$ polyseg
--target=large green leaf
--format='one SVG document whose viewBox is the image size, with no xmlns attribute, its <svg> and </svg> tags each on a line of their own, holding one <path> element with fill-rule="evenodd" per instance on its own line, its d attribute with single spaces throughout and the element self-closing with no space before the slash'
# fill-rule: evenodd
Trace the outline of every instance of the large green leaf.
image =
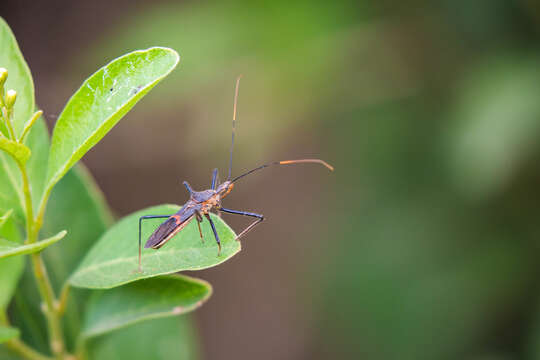
<svg viewBox="0 0 540 360">
<path fill-rule="evenodd" d="M 32 116 L 34 109 L 34 87 L 30 71 L 22 55 L 14 36 L 6 22 L 0 16 L 0 67 L 8 69 L 8 78 L 6 82 L 6 89 L 13 89 L 17 91 L 17 99 L 15 103 L 13 124 L 16 135 L 19 136 L 25 124 Z"/>
<path fill-rule="evenodd" d="M 172 49 L 156 47 L 141 51 L 135 51 L 114 60 L 99 70 L 84 82 L 79 90 L 73 95 L 60 115 L 54 129 L 49 159 L 47 181 L 48 190 L 111 129 L 130 109 L 160 81 L 173 70 L 179 60 L 178 54 Z"/>
<path fill-rule="evenodd" d="M 35 109 L 34 98 L 34 87 L 31 75 L 27 65 L 20 51 L 15 38 L 5 21 L 0 18 L 0 66 L 8 69 L 8 78 L 5 86 L 18 92 L 14 110 L 14 126 L 16 134 L 20 134 L 25 124 L 31 117 Z M 34 207 L 36 207 L 36 200 L 40 200 L 46 175 L 48 152 L 48 136 L 45 123 L 41 118 L 35 124 L 26 138 L 25 145 L 33 152 L 27 163 L 27 168 L 31 184 Z M 13 159 L 8 155 L 0 151 L 0 212 L 9 209 L 15 209 L 15 217 L 18 222 L 23 222 L 23 198 L 21 188 L 21 179 L 19 171 Z"/>
<path fill-rule="evenodd" d="M 20 277 L 24 269 L 24 257 L 14 257 L 7 259 L 0 259 L 0 311 L 3 311 L 8 305 L 15 290 Z M 5 218 L 2 225 L 0 225 L 0 237 L 10 239 L 14 244 L 18 244 L 22 241 L 20 233 L 11 218 Z"/>
<path fill-rule="evenodd" d="M 65 230 L 51 237 L 34 243 L 28 244 L 20 244 L 16 242 L 0 239 L 0 259 L 12 256 L 20 255 L 29 254 L 40 251 L 62 239 L 67 233 Z"/>
<path fill-rule="evenodd" d="M 178 210 L 178 206 L 170 205 L 162 205 L 141 210 L 137 212 L 127 216 L 106 232 L 88 254 L 70 279 L 71 284 L 78 287 L 95 288 L 112 288 L 136 280 L 187 270 L 199 270 L 217 265 L 225 261 L 241 250 L 240 242 L 235 240 L 236 235 L 231 228 L 216 216 L 212 215 L 222 244 L 222 253 L 218 256 L 218 249 L 209 223 L 205 220 L 201 225 L 202 231 L 205 242 L 201 242 L 196 221 L 190 223 L 172 239 L 160 249 L 143 249 L 142 264 L 142 272 L 137 271 L 138 267 L 138 238 L 139 218 L 144 215 L 152 215 L 173 214 Z M 163 219 L 153 219 L 144 222 L 142 236 L 145 241 Z"/>
<path fill-rule="evenodd" d="M 0 343 L 4 342 L 11 339 L 19 336 L 19 330 L 15 328 L 11 327 L 1 326 L 0 324 Z"/>
<path fill-rule="evenodd" d="M 6 88 L 16 90 L 18 94 L 14 109 L 14 124 L 15 132 L 19 134 L 26 121 L 31 117 L 34 106 L 34 88 L 29 69 L 21 53 L 15 38 L 9 27 L 4 20 L 0 17 L 0 67 L 8 69 L 8 78 L 6 84 Z M 15 162 L 10 156 L 2 151 L 0 151 L 0 213 L 9 209 L 14 209 L 16 218 L 22 223 L 23 217 L 23 198 L 20 184 L 21 180 L 19 171 Z"/>
<path fill-rule="evenodd" d="M 119 359 L 142 360 L 159 360 L 182 359 L 196 360 L 199 356 L 195 335 L 188 316 L 180 316 L 153 320 L 138 324 L 91 340 L 88 345 L 89 359 L 94 360 L 115 360 Z"/>
<path fill-rule="evenodd" d="M 83 336 L 87 338 L 99 335 L 136 323 L 146 320 L 183 314 L 199 307 L 211 296 L 211 287 L 206 281 L 179 275 L 170 275 L 153 278 L 131 283 L 114 289 L 94 291 L 88 304 L 82 331 Z"/>
</svg>

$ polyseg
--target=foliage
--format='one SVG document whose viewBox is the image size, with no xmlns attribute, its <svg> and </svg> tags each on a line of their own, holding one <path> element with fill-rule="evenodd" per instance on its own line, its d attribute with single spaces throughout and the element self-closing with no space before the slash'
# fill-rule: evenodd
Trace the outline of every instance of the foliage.
<svg viewBox="0 0 540 360">
<path fill-rule="evenodd" d="M 70 99 L 58 119 L 50 142 L 41 111 L 35 111 L 34 88 L 31 75 L 13 35 L 5 22 L 0 19 L 0 307 L 0 358 L 57 359 L 75 358 L 116 359 L 121 354 L 130 353 L 132 359 L 163 358 L 180 353 L 193 358 L 197 353 L 188 319 L 164 319 L 187 313 L 201 306 L 211 296 L 211 286 L 202 280 L 171 274 L 181 270 L 194 270 L 214 266 L 228 259 L 241 249 L 233 231 L 219 219 L 214 218 L 223 242 L 223 253 L 218 257 L 216 244 L 209 241 L 201 243 L 197 227 L 189 226 L 181 233 L 182 241 L 172 241 L 159 251 L 150 249 L 143 252 L 142 272 L 137 271 L 137 246 L 138 216 L 151 213 L 169 214 L 177 210 L 175 206 L 165 205 L 143 210 L 127 217 L 107 231 L 113 219 L 99 190 L 86 170 L 76 163 L 111 130 L 114 125 L 144 96 L 176 67 L 180 57 L 173 49 L 157 47 L 132 52 L 113 60 L 88 78 Z M 143 321 L 161 330 L 159 345 L 144 333 L 147 328 Z M 107 288 L 111 290 L 71 289 L 71 285 L 86 288 Z M 209 226 L 203 226 L 205 238 L 211 238 Z M 150 222 L 144 234 L 146 238 L 154 224 Z M 29 255 L 30 261 L 26 268 L 23 255 Z"/>
</svg>

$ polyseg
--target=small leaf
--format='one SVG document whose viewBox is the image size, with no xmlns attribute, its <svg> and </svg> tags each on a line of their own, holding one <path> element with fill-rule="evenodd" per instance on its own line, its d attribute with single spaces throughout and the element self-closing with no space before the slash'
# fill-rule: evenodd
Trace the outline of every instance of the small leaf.
<svg viewBox="0 0 540 360">
<path fill-rule="evenodd" d="M 3 150 L 8 153 L 13 157 L 21 164 L 25 164 L 31 154 L 30 150 L 27 146 L 5 138 L 0 138 L 0 150 Z"/>
<path fill-rule="evenodd" d="M 12 256 L 28 254 L 37 252 L 55 243 L 61 239 L 65 236 L 67 232 L 65 230 L 52 237 L 30 244 L 26 244 L 22 245 L 8 240 L 0 239 L 0 259 Z"/>
<path fill-rule="evenodd" d="M 116 59 L 99 70 L 86 80 L 81 87 L 71 98 L 60 115 L 54 129 L 49 157 L 49 164 L 46 189 L 50 189 L 88 151 L 105 136 L 108 131 L 145 95 L 160 81 L 175 68 L 179 60 L 178 54 L 172 49 L 155 47 L 146 50 L 133 52 Z"/>
<path fill-rule="evenodd" d="M 17 91 L 17 100 L 14 106 L 13 119 L 13 124 L 16 136 L 18 138 L 27 120 L 30 119 L 34 111 L 34 87 L 30 71 L 22 55 L 16 40 L 7 23 L 0 17 L 0 66 L 8 70 L 8 77 L 5 86 L 6 89 L 13 89 Z"/>
<path fill-rule="evenodd" d="M 44 111 L 39 110 L 34 113 L 34 114 L 26 123 L 23 130 L 19 140 L 21 142 L 23 142 L 26 136 L 29 132 L 32 127 L 38 119 L 42 116 L 43 112 Z"/>
<path fill-rule="evenodd" d="M 199 270 L 217 265 L 225 261 L 241 250 L 240 242 L 235 240 L 236 236 L 232 229 L 218 217 L 212 214 L 212 218 L 216 226 L 222 245 L 222 254 L 218 257 L 218 250 L 211 227 L 207 220 L 202 221 L 201 227 L 205 243 L 201 242 L 196 221 L 192 221 L 181 231 L 160 249 L 143 249 L 142 264 L 142 272 L 138 272 L 138 236 L 139 218 L 144 215 L 167 215 L 174 214 L 180 207 L 172 205 L 162 205 L 141 210 L 125 217 L 105 233 L 91 250 L 69 280 L 71 284 L 77 287 L 96 288 L 110 288 L 141 279 L 188 270 Z M 153 231 L 164 219 L 154 219 L 143 222 L 143 230 L 142 234 L 143 244 Z"/>
<path fill-rule="evenodd" d="M 180 315 L 191 311 L 202 305 L 211 295 L 211 287 L 206 281 L 179 275 L 170 275 L 139 281 L 109 290 L 94 291 L 88 305 L 82 332 L 83 336 L 87 338 L 103 334 L 142 321 L 156 318 Z"/>
<path fill-rule="evenodd" d="M 196 332 L 191 324 L 189 316 L 156 319 L 142 323 L 94 338 L 89 340 L 88 351 L 90 360 L 115 360 L 119 359 L 142 360 L 157 360 L 184 359 L 195 360 L 199 358 L 198 343 L 196 339 Z"/>
<path fill-rule="evenodd" d="M 0 343 L 7 341 L 11 339 L 19 336 L 19 330 L 15 328 L 11 327 L 1 326 L 0 324 Z"/>
<path fill-rule="evenodd" d="M 13 120 L 13 124 L 17 137 L 20 133 L 25 123 L 32 115 L 34 108 L 34 87 L 31 75 L 28 67 L 22 55 L 14 36 L 6 22 L 0 16 L 0 67 L 6 68 L 8 72 L 8 77 L 5 86 L 8 89 L 13 89 L 17 91 L 19 98 L 14 106 Z M 3 151 L 0 151 L 0 211 L 4 211 L 8 209 L 14 209 L 14 215 L 21 223 L 24 219 L 23 210 L 24 206 L 21 188 L 21 180 L 17 165 L 13 159 Z M 34 149 L 27 144 L 32 151 Z"/>
</svg>

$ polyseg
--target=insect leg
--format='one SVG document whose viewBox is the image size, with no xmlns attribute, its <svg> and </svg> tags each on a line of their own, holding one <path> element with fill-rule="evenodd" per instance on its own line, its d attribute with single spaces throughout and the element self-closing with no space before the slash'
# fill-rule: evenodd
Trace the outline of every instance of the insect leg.
<svg viewBox="0 0 540 360">
<path fill-rule="evenodd" d="M 168 218 L 172 215 L 146 215 L 148 216 L 143 216 L 139 218 L 139 267 L 138 269 L 140 273 L 142 271 L 141 266 L 141 246 L 142 248 L 141 240 L 142 220 L 148 219 L 163 218 Z"/>
<path fill-rule="evenodd" d="M 220 255 L 221 251 L 221 245 L 219 237 L 217 233 L 217 231 L 213 222 L 209 214 L 205 214 L 206 217 L 209 221 L 211 225 L 216 241 L 218 245 L 218 256 Z"/>
<path fill-rule="evenodd" d="M 228 209 L 222 207 L 218 210 L 224 211 L 222 212 L 233 214 L 246 216 L 258 218 L 256 220 L 244 229 L 236 238 L 236 240 L 238 240 L 247 233 L 251 230 L 257 225 L 264 220 L 264 216 L 260 214 L 242 211 L 239 211 Z"/>
<path fill-rule="evenodd" d="M 218 169 L 216 168 L 213 170 L 211 184 L 211 189 L 214 190 L 215 190 L 218 180 L 217 182 L 218 176 Z"/>
<path fill-rule="evenodd" d="M 200 223 L 202 223 L 203 219 L 202 220 L 202 216 L 198 210 L 195 214 L 199 231 L 201 239 L 201 240 L 204 244 L 204 239 L 202 233 Z"/>
</svg>

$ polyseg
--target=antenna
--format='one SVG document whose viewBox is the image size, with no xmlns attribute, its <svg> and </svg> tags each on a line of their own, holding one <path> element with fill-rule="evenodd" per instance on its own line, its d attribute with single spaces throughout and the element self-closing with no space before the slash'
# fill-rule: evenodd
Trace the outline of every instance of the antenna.
<svg viewBox="0 0 540 360">
<path fill-rule="evenodd" d="M 237 103 L 239 90 L 239 84 L 240 80 L 242 77 L 242 75 L 239 75 L 236 80 L 235 94 L 234 99 L 233 111 L 232 132 L 232 138 L 230 150 L 230 157 L 228 174 L 227 181 L 229 181 L 231 177 L 232 166 L 233 152 L 235 135 L 237 107 Z"/>
<path fill-rule="evenodd" d="M 288 160 L 280 161 L 269 163 L 264 164 L 246 172 L 236 177 L 232 181 L 233 183 L 241 178 L 250 174 L 254 172 L 273 165 L 287 165 L 301 163 L 317 163 L 322 165 L 329 169 L 330 171 L 334 171 L 333 166 L 320 159 L 300 159 L 296 160 Z"/>
</svg>

